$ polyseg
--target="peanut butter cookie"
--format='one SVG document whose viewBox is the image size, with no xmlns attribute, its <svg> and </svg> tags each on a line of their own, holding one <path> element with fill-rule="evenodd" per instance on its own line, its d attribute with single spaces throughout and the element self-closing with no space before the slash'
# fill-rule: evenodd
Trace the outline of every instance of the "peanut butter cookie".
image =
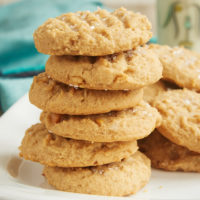
<svg viewBox="0 0 200 200">
<path fill-rule="evenodd" d="M 27 130 L 24 138 L 20 147 L 20 156 L 24 157 L 25 159 L 35 161 L 45 165 L 51 166 L 68 167 L 80 167 L 101 165 L 113 162 L 117 162 L 121 160 L 130 156 L 137 151 L 137 142 L 135 141 L 122 142 L 106 143 L 94 143 L 86 141 L 76 140 L 61 137 L 51 133 L 47 131 L 44 125 L 40 124 L 36 124 Z"/>
<path fill-rule="evenodd" d="M 138 144 L 142 152 L 151 159 L 151 163 L 154 168 L 157 168 L 170 171 L 176 171 L 195 172 L 200 172 L 200 154 L 195 152 L 193 152 L 184 147 L 175 144 L 171 142 L 163 136 L 157 131 L 155 131 L 147 137 L 139 141 Z"/>
<path fill-rule="evenodd" d="M 163 93 L 157 97 L 153 103 L 153 106 L 157 108 L 160 113 L 162 117 L 162 122 L 160 127 L 158 127 L 158 131 L 167 138 L 178 145 L 184 146 L 190 150 L 200 153 L 200 94 L 186 89 L 181 89 L 177 90 L 171 90 Z"/>
<path fill-rule="evenodd" d="M 146 185 L 149 180 L 151 174 L 150 161 L 146 156 L 139 152 L 137 152 L 130 157 L 120 162 L 95 167 L 75 168 L 67 168 L 51 167 L 45 166 L 44 170 L 43 172 L 49 183 L 59 190 L 70 192 L 82 193 L 99 195 L 116 196 L 125 196 L 136 193 L 139 190 Z"/>
<path fill-rule="evenodd" d="M 75 85 L 79 87 L 84 88 L 100 90 L 108 89 L 109 90 L 124 90 L 122 89 L 132 90 L 137 89 L 156 82 L 162 77 L 162 66 L 159 60 L 157 55 L 151 50 L 146 47 L 138 47 L 134 50 L 131 50 L 124 52 L 116 54 L 99 57 L 73 56 L 50 56 L 46 64 L 46 72 L 49 76 L 58 81 L 70 85 Z"/>
<path fill-rule="evenodd" d="M 103 142 L 126 141 L 140 139 L 150 134 L 156 126 L 160 125 L 161 119 L 160 115 L 155 108 L 151 107 L 148 103 L 142 102 L 133 108 L 127 110 L 111 112 L 104 114 L 94 115 L 78 116 L 62 115 L 45 112 L 42 113 L 40 119 L 45 125 L 48 130 L 54 133 L 63 137 L 67 137 L 75 139 L 92 141 L 95 142 Z"/>
<path fill-rule="evenodd" d="M 175 83 L 179 86 L 183 88 L 193 89 L 197 91 L 200 91 L 200 54 L 187 49 L 181 47 L 177 47 L 171 48 L 168 46 L 154 45 L 150 45 L 150 49 L 154 50 L 155 53 L 159 56 L 160 60 L 163 65 L 163 78 L 167 80 L 171 81 Z"/>
<path fill-rule="evenodd" d="M 152 36 L 151 30 L 151 25 L 146 16 L 142 15 L 138 13 L 133 13 L 132 11 L 128 11 L 124 8 L 120 8 L 111 13 L 105 10 L 99 9 L 94 12 L 85 11 L 81 12 L 71 13 L 64 14 L 58 17 L 49 19 L 35 31 L 34 36 L 35 45 L 38 51 L 45 54 L 56 55 L 76 55 L 99 56 L 111 54 L 120 52 L 132 49 L 137 46 L 145 44 Z"/>
<path fill-rule="evenodd" d="M 143 89 L 139 89 L 130 91 L 107 91 L 82 89 L 74 87 L 69 86 L 58 82 L 52 79 L 45 73 L 42 73 L 34 78 L 32 85 L 29 92 L 29 98 L 31 103 L 43 110 L 46 111 L 59 114 L 80 115 L 96 114 L 109 112 L 113 110 L 121 110 L 133 107 L 139 103 L 142 99 L 143 95 Z"/>
</svg>

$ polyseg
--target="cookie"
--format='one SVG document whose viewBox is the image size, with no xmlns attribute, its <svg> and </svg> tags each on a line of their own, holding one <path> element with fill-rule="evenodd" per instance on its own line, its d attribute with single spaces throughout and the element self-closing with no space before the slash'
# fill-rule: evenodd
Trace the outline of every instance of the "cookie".
<svg viewBox="0 0 200 200">
<path fill-rule="evenodd" d="M 44 170 L 43 172 L 49 183 L 59 190 L 70 192 L 92 194 L 98 195 L 117 196 L 123 196 L 133 194 L 142 188 L 149 180 L 151 173 L 150 164 L 150 160 L 146 156 L 139 152 L 137 152 L 128 158 L 123 160 L 122 162 L 118 162 L 106 165 L 94 167 L 76 168 L 67 168 L 51 167 L 45 166 Z"/>
<path fill-rule="evenodd" d="M 71 13 L 64 14 L 58 17 L 49 19 L 35 31 L 34 35 L 34 39 L 35 45 L 38 51 L 45 54 L 54 55 L 75 55 L 98 56 L 106 55 L 120 52 L 132 49 L 137 46 L 145 44 L 152 36 L 151 30 L 151 25 L 146 16 L 142 15 L 138 13 L 133 13 L 132 11 L 128 11 L 124 8 L 120 8 L 111 13 L 105 10 L 99 9 L 94 12 L 85 11 L 81 12 Z"/>
<path fill-rule="evenodd" d="M 36 124 L 27 130 L 24 138 L 21 145 L 20 150 L 21 150 L 20 155 L 26 159 L 38 162 L 42 164 L 50 166 L 69 167 L 80 167 L 101 165 L 113 162 L 117 162 L 121 160 L 130 156 L 137 151 L 137 142 L 135 141 L 120 142 L 106 143 L 95 143 L 86 141 L 69 139 L 70 138 L 64 138 L 51 133 L 46 129 L 44 125 L 40 124 Z"/>
<path fill-rule="evenodd" d="M 199 152 L 200 154 L 200 94 L 186 89 L 180 89 L 178 90 L 171 90 L 163 93 L 157 97 L 153 103 L 153 106 L 157 108 L 160 113 L 162 117 L 162 122 L 160 127 L 158 127 L 158 131 L 171 141 L 177 144 L 185 147 L 192 151 Z"/>
<path fill-rule="evenodd" d="M 54 133 L 63 137 L 67 137 L 75 139 L 92 141 L 95 142 L 103 142 L 126 141 L 140 139 L 147 136 L 153 131 L 155 127 L 159 125 L 161 121 L 161 117 L 155 108 L 151 107 L 148 103 L 142 102 L 133 108 L 127 110 L 111 112 L 104 114 L 94 115 L 78 116 L 62 115 L 45 112 L 42 113 L 40 118 L 42 122 L 48 130 Z"/>
<path fill-rule="evenodd" d="M 155 131 L 147 137 L 137 142 L 142 152 L 151 159 L 151 163 L 154 168 L 156 168 L 171 171 L 175 171 L 196 172 L 200 172 L 200 154 L 198 153 L 193 152 L 184 147 L 175 144 L 171 142 L 161 135 L 158 131 Z"/>
<path fill-rule="evenodd" d="M 138 47 L 134 50 L 130 50 L 125 52 L 106 56 L 98 57 L 76 56 L 50 56 L 46 64 L 45 70 L 48 75 L 54 79 L 60 82 L 70 85 L 75 85 L 79 87 L 84 88 L 100 90 L 108 89 L 109 90 L 124 90 L 122 89 L 132 90 L 137 89 L 156 82 L 162 77 L 162 66 L 156 54 L 151 50 L 146 47 Z"/>
<path fill-rule="evenodd" d="M 42 73 L 34 78 L 32 85 L 29 92 L 29 96 L 30 102 L 42 110 L 50 112 L 59 114 L 80 115 L 86 115 L 91 114 L 104 113 L 109 112 L 113 110 L 121 110 L 132 107 L 136 105 L 142 100 L 143 96 L 143 90 L 139 89 L 130 91 L 107 91 L 82 89 L 74 87 L 69 86 L 55 81 L 49 77 L 46 73 Z"/>
<path fill-rule="evenodd" d="M 150 49 L 154 50 L 157 55 L 159 56 L 160 60 L 163 65 L 163 78 L 167 80 L 171 81 L 175 83 L 179 86 L 183 88 L 193 89 L 197 91 L 200 91 L 200 54 L 187 49 L 181 47 L 177 47 L 171 48 L 168 46 L 154 45 L 150 45 Z"/>
<path fill-rule="evenodd" d="M 151 85 L 147 86 L 143 88 L 144 93 L 143 95 L 143 99 L 149 103 L 152 104 L 152 103 L 156 96 L 157 96 L 163 92 L 167 90 L 167 89 L 164 83 L 162 82 L 164 81 L 159 81 Z"/>
</svg>

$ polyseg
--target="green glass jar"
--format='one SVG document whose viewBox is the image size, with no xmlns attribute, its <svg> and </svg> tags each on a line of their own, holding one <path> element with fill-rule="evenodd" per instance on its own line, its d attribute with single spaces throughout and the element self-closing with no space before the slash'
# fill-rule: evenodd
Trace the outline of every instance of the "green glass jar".
<svg viewBox="0 0 200 200">
<path fill-rule="evenodd" d="M 183 46 L 190 49 L 195 50 L 200 52 L 200 0 L 157 0 L 157 26 L 158 44 L 167 44 L 171 46 Z"/>
</svg>

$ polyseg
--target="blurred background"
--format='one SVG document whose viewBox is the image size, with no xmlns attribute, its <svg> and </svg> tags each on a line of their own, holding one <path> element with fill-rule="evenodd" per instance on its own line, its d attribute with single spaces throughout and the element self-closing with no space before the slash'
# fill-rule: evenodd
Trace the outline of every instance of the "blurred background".
<svg viewBox="0 0 200 200">
<path fill-rule="evenodd" d="M 56 17 L 62 13 L 73 12 L 80 10 L 89 10 L 94 11 L 99 7 L 111 10 L 122 6 L 130 10 L 144 14 L 148 17 L 152 24 L 153 37 L 150 42 L 163 44 L 167 44 L 171 46 L 175 46 L 180 45 L 200 52 L 200 0 L 0 0 L 0 107 L 1 113 L 5 112 L 15 102 L 29 90 L 33 75 L 35 75 L 43 70 L 48 56 L 40 54 L 35 49 L 32 36 L 35 29 L 50 17 Z"/>
<path fill-rule="evenodd" d="M 156 33 L 156 0 L 100 0 L 106 7 L 114 9 L 118 8 L 122 6 L 128 8 L 126 9 L 132 10 L 138 12 L 140 12 L 146 15 L 150 20 L 152 23 L 154 36 Z M 0 5 L 3 5 L 14 2 L 18 1 L 20 0 L 0 0 Z M 69 0 L 65 0 L 67 1 Z"/>
</svg>

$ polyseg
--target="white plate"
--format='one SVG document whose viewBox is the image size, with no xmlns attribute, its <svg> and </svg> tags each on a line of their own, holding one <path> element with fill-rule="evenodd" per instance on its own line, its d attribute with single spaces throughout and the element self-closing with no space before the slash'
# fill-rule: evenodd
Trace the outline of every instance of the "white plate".
<svg viewBox="0 0 200 200">
<path fill-rule="evenodd" d="M 105 199 L 124 199 L 147 200 L 171 200 L 169 199 L 191 200 L 200 199 L 200 174 L 194 173 L 186 173 L 180 172 L 178 173 L 166 172 L 158 170 L 153 170 L 151 179 L 148 185 L 135 195 L 128 197 L 119 198 L 115 197 L 108 197 L 88 195 L 70 193 L 58 191 L 55 190 L 48 185 L 42 175 L 42 166 L 37 163 L 22 160 L 18 155 L 19 151 L 18 148 L 23 137 L 25 130 L 33 124 L 39 121 L 40 110 L 29 103 L 27 94 L 25 95 L 0 118 L 0 200 L 16 199 L 25 200 L 54 200 L 79 199 L 83 200 L 98 199 L 100 200 Z"/>
</svg>

